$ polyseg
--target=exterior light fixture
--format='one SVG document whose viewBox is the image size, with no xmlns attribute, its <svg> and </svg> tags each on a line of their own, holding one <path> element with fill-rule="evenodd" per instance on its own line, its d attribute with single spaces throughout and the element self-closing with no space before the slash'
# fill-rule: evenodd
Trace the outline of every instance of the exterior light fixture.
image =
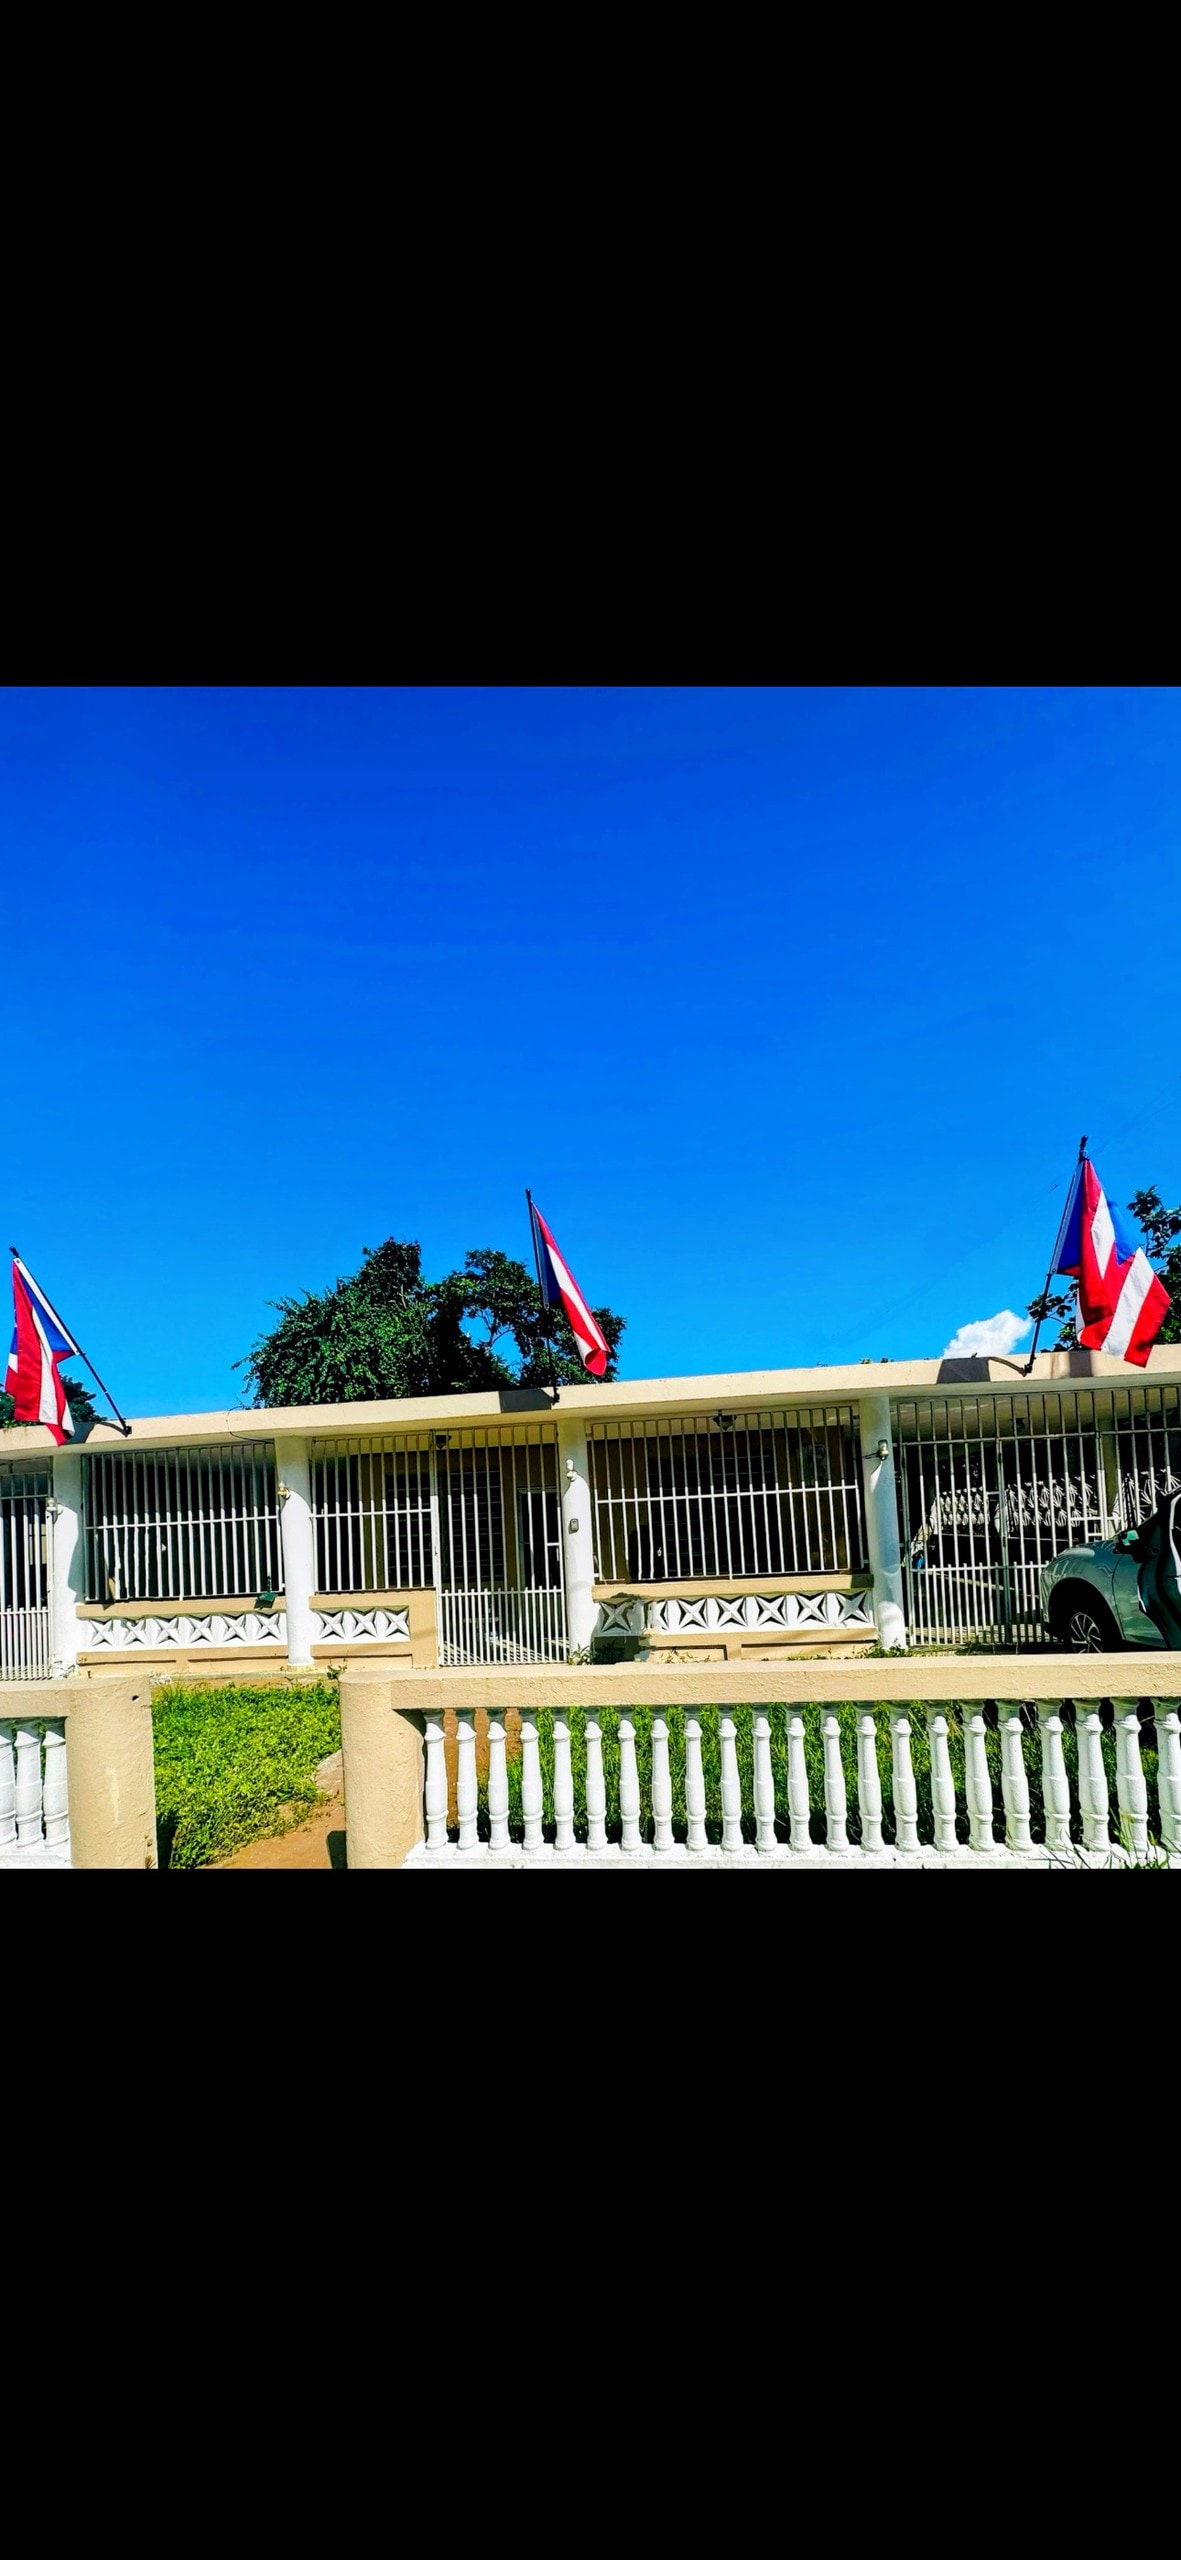
<svg viewBox="0 0 1181 2560">
<path fill-rule="evenodd" d="M 890 1453 L 890 1445 L 887 1439 L 881 1437 L 877 1444 L 877 1456 L 880 1461 L 886 1460 Z"/>
<path fill-rule="evenodd" d="M 446 1449 L 450 1444 L 452 1435 L 448 1433 L 435 1433 L 434 1438 L 434 1443 L 437 1449 Z"/>
<path fill-rule="evenodd" d="M 731 1413 L 719 1411 L 712 1415 L 712 1419 L 719 1429 L 727 1432 L 734 1427 L 735 1416 Z"/>
</svg>

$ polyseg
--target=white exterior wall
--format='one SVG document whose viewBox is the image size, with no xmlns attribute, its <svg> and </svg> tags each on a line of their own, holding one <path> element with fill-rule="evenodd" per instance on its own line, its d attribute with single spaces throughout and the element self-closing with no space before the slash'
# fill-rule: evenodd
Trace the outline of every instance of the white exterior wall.
<svg viewBox="0 0 1181 2560">
<path fill-rule="evenodd" d="M 594 1562 L 593 1527 L 586 1430 L 582 1419 L 561 1417 L 557 1418 L 559 1479 L 561 1507 L 568 1638 L 572 1651 L 588 1648 L 595 1630 L 597 1611 L 594 1595 Z"/>
<path fill-rule="evenodd" d="M 75 1667 L 79 1645 L 78 1603 L 85 1598 L 85 1564 L 82 1534 L 82 1457 L 79 1451 L 63 1448 L 53 1453 L 53 1509 L 50 1550 L 51 1653 L 54 1677 L 62 1677 Z"/>
<path fill-rule="evenodd" d="M 276 1472 L 280 1493 L 279 1503 L 284 1566 L 287 1649 L 289 1663 L 299 1667 L 312 1666 L 312 1645 L 320 1633 L 311 1605 L 315 1581 L 315 1547 L 307 1440 L 285 1437 L 276 1442 Z"/>
</svg>

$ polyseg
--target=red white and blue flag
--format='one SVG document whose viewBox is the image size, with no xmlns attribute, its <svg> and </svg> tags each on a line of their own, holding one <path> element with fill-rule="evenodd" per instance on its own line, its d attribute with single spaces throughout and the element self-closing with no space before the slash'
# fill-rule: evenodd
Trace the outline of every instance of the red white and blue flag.
<svg viewBox="0 0 1181 2560">
<path fill-rule="evenodd" d="M 85 1356 L 19 1257 L 14 1254 L 12 1264 L 15 1322 L 5 1382 L 14 1404 L 14 1420 L 19 1423 L 44 1423 L 59 1446 L 75 1427 L 58 1369 L 62 1357 Z"/>
<path fill-rule="evenodd" d="M 530 1198 L 529 1206 L 533 1223 L 541 1290 L 544 1303 L 563 1307 L 577 1340 L 584 1367 L 595 1377 L 603 1378 L 610 1355 L 609 1346 L 541 1213 Z"/>
<path fill-rule="evenodd" d="M 1077 1280 L 1078 1340 L 1083 1347 L 1102 1350 L 1133 1365 L 1144 1366 L 1172 1302 L 1142 1249 L 1124 1226 L 1118 1211 L 1109 1203 L 1092 1162 L 1084 1156 L 1077 1165 L 1056 1247 L 1053 1270 Z"/>
</svg>

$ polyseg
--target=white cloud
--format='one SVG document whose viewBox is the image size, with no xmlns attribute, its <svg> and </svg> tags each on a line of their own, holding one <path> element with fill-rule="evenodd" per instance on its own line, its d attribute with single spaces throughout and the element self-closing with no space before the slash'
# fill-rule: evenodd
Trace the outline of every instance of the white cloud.
<svg viewBox="0 0 1181 2560">
<path fill-rule="evenodd" d="M 979 1357 L 1008 1354 L 1031 1331 L 1032 1319 L 1020 1316 L 1011 1310 L 1002 1310 L 991 1316 L 963 1324 L 945 1347 L 943 1356 L 953 1355 Z"/>
</svg>

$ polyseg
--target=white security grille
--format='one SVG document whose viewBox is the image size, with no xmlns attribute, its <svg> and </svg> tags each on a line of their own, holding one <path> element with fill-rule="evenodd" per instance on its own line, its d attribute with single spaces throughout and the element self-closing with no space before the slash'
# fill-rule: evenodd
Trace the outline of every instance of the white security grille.
<svg viewBox="0 0 1181 2560">
<path fill-rule="evenodd" d="M 431 1439 L 429 1434 L 326 1439 L 313 1442 L 311 1453 L 312 1500 L 315 1524 L 317 1589 L 324 1593 L 372 1592 L 429 1586 L 433 1577 Z"/>
<path fill-rule="evenodd" d="M 84 1529 L 87 1598 L 92 1601 L 232 1597 L 284 1589 L 273 1442 L 261 1441 L 152 1451 L 105 1450 L 84 1453 Z"/>
<path fill-rule="evenodd" d="M 902 1552 L 911 1635 L 940 1642 L 1041 1643 L 1039 1579 L 1041 1565 L 1067 1548 L 1104 1539 L 1151 1512 L 1166 1491 L 1181 1481 L 1181 1413 L 1178 1387 L 1145 1385 L 1011 1396 L 933 1398 L 901 1401 L 893 1408 Z"/>
<path fill-rule="evenodd" d="M 472 1662 L 565 1660 L 567 1641 L 556 1436 L 554 1425 L 542 1422 L 434 1435 L 441 1662 Z"/>
<path fill-rule="evenodd" d="M 588 1444 L 594 1507 L 596 1570 L 599 1579 L 636 1583 L 720 1575 L 765 1576 L 859 1569 L 866 1561 L 858 1418 L 853 1408 L 838 1406 L 645 1420 L 607 1420 L 589 1425 Z"/>
<path fill-rule="evenodd" d="M 0 1468 L 0 1680 L 48 1679 L 52 1670 L 49 1593 L 49 1508 L 52 1486 L 49 1470 Z"/>
</svg>

